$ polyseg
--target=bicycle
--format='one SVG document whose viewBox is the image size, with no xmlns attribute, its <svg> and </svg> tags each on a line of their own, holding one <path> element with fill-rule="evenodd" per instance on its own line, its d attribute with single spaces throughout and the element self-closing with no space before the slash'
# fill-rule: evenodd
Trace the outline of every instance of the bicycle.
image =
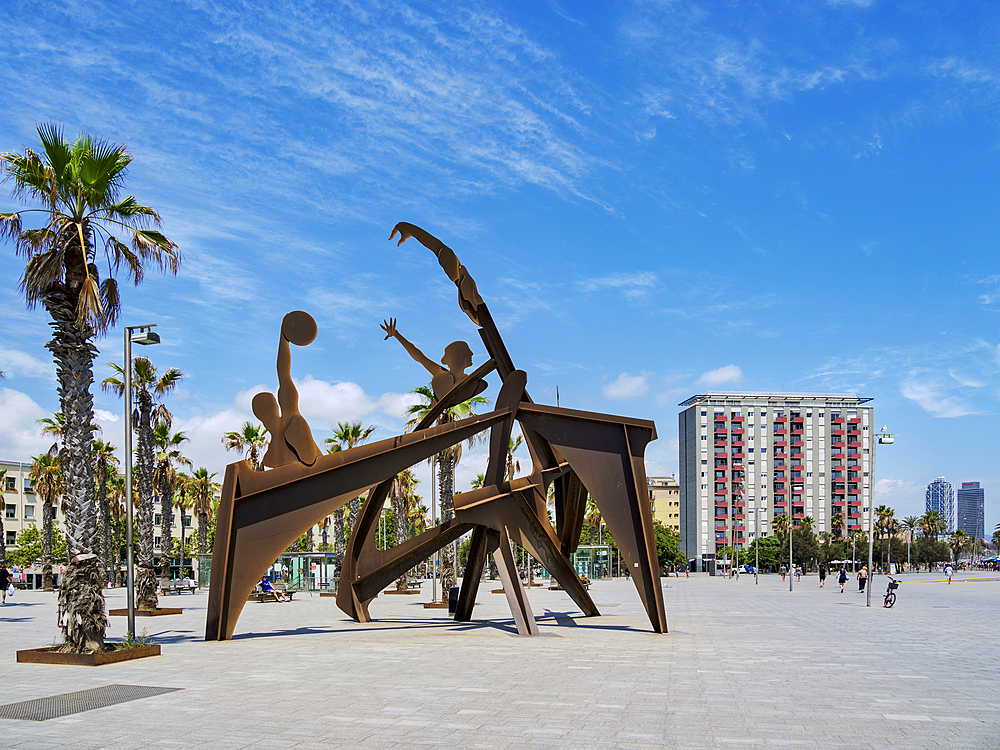
<svg viewBox="0 0 1000 750">
<path fill-rule="evenodd" d="M 885 596 L 883 606 L 886 608 L 891 608 L 894 604 L 896 600 L 896 595 L 895 591 L 899 586 L 900 581 L 890 577 Z"/>
</svg>

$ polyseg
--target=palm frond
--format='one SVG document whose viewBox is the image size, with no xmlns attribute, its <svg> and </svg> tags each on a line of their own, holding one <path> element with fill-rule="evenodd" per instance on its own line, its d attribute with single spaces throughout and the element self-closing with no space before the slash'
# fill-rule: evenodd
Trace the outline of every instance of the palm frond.
<svg viewBox="0 0 1000 750">
<path fill-rule="evenodd" d="M 112 327 L 118 322 L 121 310 L 120 300 L 117 282 L 113 277 L 107 277 L 101 284 L 101 298 L 105 315 L 105 322 L 108 327 Z"/>
</svg>

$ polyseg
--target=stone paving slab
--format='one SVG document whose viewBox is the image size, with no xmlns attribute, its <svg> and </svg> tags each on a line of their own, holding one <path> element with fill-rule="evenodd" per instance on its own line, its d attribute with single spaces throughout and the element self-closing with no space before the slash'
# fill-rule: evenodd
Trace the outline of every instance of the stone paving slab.
<svg viewBox="0 0 1000 750">
<path fill-rule="evenodd" d="M 894 609 L 880 607 L 886 578 L 876 577 L 872 609 L 864 606 L 864 594 L 805 576 L 790 593 L 777 575 L 728 580 L 701 575 L 662 580 L 670 634 L 653 635 L 633 585 L 623 580 L 596 581 L 590 591 L 604 616 L 584 619 L 565 593 L 533 588 L 529 595 L 542 635 L 518 637 L 503 596 L 489 593 L 496 583 L 481 586 L 474 623 L 454 624 L 443 610 L 423 610 L 430 584 L 418 597 L 381 597 L 372 604 L 373 624 L 355 624 L 338 610 L 333 599 L 299 594 L 291 603 L 247 603 L 232 642 L 203 642 L 207 595 L 184 596 L 184 614 L 138 622 L 164 649 L 161 657 L 93 668 L 15 664 L 15 650 L 50 645 L 57 637 L 55 595 L 22 591 L 0 611 L 0 705 L 116 683 L 183 688 L 173 693 L 42 722 L 0 721 L 4 748 L 211 748 L 215 750 L 278 748 L 586 748 L 997 748 L 1000 744 L 1000 643 L 994 628 L 1000 605 L 1000 580 L 975 580 L 949 586 L 932 574 L 905 576 Z M 114 618 L 108 635 L 116 640 L 124 634 L 125 618 Z M 109 606 L 125 606 L 122 590 L 109 591 Z"/>
</svg>

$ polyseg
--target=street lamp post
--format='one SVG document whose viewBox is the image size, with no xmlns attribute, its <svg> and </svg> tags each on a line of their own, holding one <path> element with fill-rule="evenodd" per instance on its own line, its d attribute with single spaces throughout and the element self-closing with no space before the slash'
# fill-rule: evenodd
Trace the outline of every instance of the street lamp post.
<svg viewBox="0 0 1000 750">
<path fill-rule="evenodd" d="M 870 488 L 868 512 L 868 530 L 869 542 L 868 565 L 868 579 L 866 583 L 867 592 L 866 597 L 866 606 L 871 608 L 871 597 L 873 573 L 873 548 L 874 538 L 873 519 L 875 484 L 876 445 L 890 445 L 894 443 L 894 434 L 886 432 L 888 426 L 883 426 L 882 430 L 873 436 L 877 439 L 871 443 L 872 456 L 870 474 Z"/>
<path fill-rule="evenodd" d="M 436 527 L 437 523 L 436 475 L 436 454 L 431 461 L 432 507 L 432 527 Z M 432 559 L 432 603 L 437 602 L 437 581 L 438 553 L 436 550 Z"/>
<path fill-rule="evenodd" d="M 131 641 L 135 636 L 135 603 L 134 580 L 133 536 L 132 450 L 131 399 L 132 364 L 131 355 L 131 344 L 150 345 L 160 343 L 159 335 L 151 330 L 156 324 L 139 326 L 127 326 L 124 330 L 124 351 L 125 431 L 124 444 L 126 511 L 126 558 L 127 568 L 126 573 L 128 637 Z"/>
</svg>

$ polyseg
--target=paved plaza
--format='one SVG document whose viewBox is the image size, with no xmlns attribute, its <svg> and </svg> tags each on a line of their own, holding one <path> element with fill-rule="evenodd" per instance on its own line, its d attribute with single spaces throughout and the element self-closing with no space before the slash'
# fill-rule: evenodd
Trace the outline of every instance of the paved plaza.
<svg viewBox="0 0 1000 750">
<path fill-rule="evenodd" d="M 71 750 L 143 748 L 405 748 L 735 748 L 752 746 L 810 748 L 1000 748 L 1000 642 L 995 631 L 1000 605 L 1000 580 L 986 577 L 947 585 L 936 573 L 904 576 L 895 608 L 880 607 L 886 579 L 876 576 L 872 608 L 866 608 L 853 580 L 842 595 L 832 578 L 821 591 L 816 576 L 803 577 L 792 594 L 776 575 L 728 580 L 701 575 L 662 580 L 670 634 L 653 635 L 631 582 L 597 581 L 590 591 L 604 616 L 583 619 L 565 593 L 533 588 L 529 595 L 542 633 L 537 637 L 517 637 L 503 596 L 490 593 L 496 582 L 481 585 L 475 623 L 456 625 L 444 611 L 423 609 L 431 585 L 425 581 L 422 596 L 382 596 L 370 607 L 375 623 L 360 625 L 345 618 L 332 599 L 299 595 L 292 603 L 248 603 L 231 642 L 203 642 L 206 594 L 162 597 L 162 606 L 185 606 L 184 615 L 136 619 L 164 649 L 161 657 L 95 668 L 16 664 L 15 650 L 52 644 L 57 635 L 54 595 L 22 591 L 0 611 L 0 705 L 108 685 L 182 688 L 173 692 L 45 721 L 0 720 L 0 747 Z M 108 637 L 119 639 L 125 631 L 125 618 L 114 618 Z M 109 606 L 125 606 L 122 591 L 109 595 Z"/>
</svg>

